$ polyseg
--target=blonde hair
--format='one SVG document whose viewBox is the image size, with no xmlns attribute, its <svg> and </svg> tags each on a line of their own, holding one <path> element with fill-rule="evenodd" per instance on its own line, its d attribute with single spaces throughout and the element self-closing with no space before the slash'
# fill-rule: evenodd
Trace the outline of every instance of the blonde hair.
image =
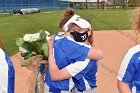
<svg viewBox="0 0 140 93">
<path fill-rule="evenodd" d="M 140 7 L 138 8 L 133 11 L 133 27 L 136 39 L 136 43 L 140 43 Z"/>
</svg>

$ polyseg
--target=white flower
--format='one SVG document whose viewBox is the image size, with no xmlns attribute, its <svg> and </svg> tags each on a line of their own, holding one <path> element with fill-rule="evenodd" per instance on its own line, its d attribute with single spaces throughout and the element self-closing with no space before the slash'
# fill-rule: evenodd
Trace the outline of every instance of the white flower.
<svg viewBox="0 0 140 93">
<path fill-rule="evenodd" d="M 32 42 L 31 41 L 31 39 L 33 34 L 27 34 L 23 36 L 24 41 Z"/>
<path fill-rule="evenodd" d="M 30 52 L 25 49 L 26 48 L 19 47 L 19 51 L 22 53 L 25 53 Z"/>
<path fill-rule="evenodd" d="M 47 31 L 45 31 L 45 32 L 47 36 L 45 37 L 47 37 L 51 34 Z"/>
<path fill-rule="evenodd" d="M 35 41 L 39 39 L 40 39 L 40 33 L 36 33 L 34 34 L 27 34 L 23 36 L 24 41 L 30 42 Z"/>
<path fill-rule="evenodd" d="M 32 35 L 31 42 L 34 41 L 36 41 L 40 39 L 40 33 L 36 33 Z"/>
</svg>

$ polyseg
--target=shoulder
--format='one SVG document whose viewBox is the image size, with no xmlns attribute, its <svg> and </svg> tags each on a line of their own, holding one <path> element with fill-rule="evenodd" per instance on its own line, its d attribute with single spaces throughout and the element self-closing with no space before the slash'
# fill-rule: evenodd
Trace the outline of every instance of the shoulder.
<svg viewBox="0 0 140 93">
<path fill-rule="evenodd" d="M 4 53 L 3 49 L 0 48 L 0 54 L 1 56 L 5 54 L 5 51 Z"/>
<path fill-rule="evenodd" d="M 70 36 L 66 36 L 68 37 L 65 37 L 65 40 L 71 44 L 73 44 L 86 47 L 89 48 L 92 46 L 90 45 L 88 45 L 83 42 L 77 42 L 72 38 Z"/>
<path fill-rule="evenodd" d="M 137 59 L 140 57 L 140 44 L 138 45 L 137 45 L 133 47 L 130 48 L 124 57 L 123 61 L 124 60 L 128 62 L 132 60 Z"/>
<path fill-rule="evenodd" d="M 0 60 L 4 60 L 8 61 L 10 58 L 3 49 L 0 48 Z"/>
<path fill-rule="evenodd" d="M 128 50 L 128 53 L 134 54 L 138 52 L 140 52 L 140 44 L 139 44 L 137 45 L 136 45 L 132 47 Z"/>
<path fill-rule="evenodd" d="M 64 38 L 63 36 L 59 34 L 60 32 L 54 35 L 54 41 L 60 40 Z"/>
<path fill-rule="evenodd" d="M 125 55 L 122 61 L 121 66 L 125 67 L 126 69 L 128 66 L 132 66 L 137 64 L 135 63 L 138 63 L 140 59 L 140 45 L 136 45 L 136 46 L 130 48 Z M 134 65 L 132 65 L 132 64 L 133 64 Z"/>
<path fill-rule="evenodd" d="M 131 81 L 129 80 L 132 80 L 133 77 L 135 72 L 136 72 L 136 70 L 138 66 L 138 64 L 140 61 L 139 62 L 140 58 L 139 60 L 140 54 L 140 45 L 137 45 L 129 49 L 125 56 L 124 57 L 121 64 L 120 69 L 118 73 L 118 78 L 120 81 L 127 82 L 127 83 Z"/>
<path fill-rule="evenodd" d="M 5 62 L 6 60 L 6 56 L 4 51 L 0 48 L 0 62 L 4 63 L 2 62 L 7 63 Z"/>
</svg>

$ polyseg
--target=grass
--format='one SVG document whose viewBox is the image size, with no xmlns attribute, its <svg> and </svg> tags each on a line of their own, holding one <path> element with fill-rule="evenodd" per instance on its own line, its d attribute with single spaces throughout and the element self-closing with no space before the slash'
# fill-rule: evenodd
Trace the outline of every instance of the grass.
<svg viewBox="0 0 140 93">
<path fill-rule="evenodd" d="M 23 34 L 36 32 L 40 30 L 46 30 L 53 34 L 57 32 L 62 31 L 58 28 L 58 24 L 63 15 L 64 10 L 54 10 L 52 11 L 48 11 L 34 14 L 22 15 L 16 16 L 10 15 L 6 15 L 0 14 L 0 32 L 5 45 L 7 49 L 6 53 L 7 52 L 10 56 L 11 55 L 17 52 L 18 52 L 18 48 L 15 44 L 16 39 L 17 37 L 21 37 Z M 128 30 L 126 29 L 131 29 L 131 23 L 129 19 L 131 18 L 131 10 L 125 10 L 121 9 L 113 11 L 112 9 L 105 11 L 98 9 L 83 9 L 81 10 L 76 10 L 76 13 L 82 16 L 83 17 L 90 19 L 92 26 L 94 30 L 118 30 L 122 29 Z"/>
</svg>

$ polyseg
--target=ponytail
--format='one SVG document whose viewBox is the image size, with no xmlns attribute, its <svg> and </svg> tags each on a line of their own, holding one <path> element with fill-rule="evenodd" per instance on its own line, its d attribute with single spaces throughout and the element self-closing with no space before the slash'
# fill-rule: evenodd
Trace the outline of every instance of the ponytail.
<svg viewBox="0 0 140 93">
<path fill-rule="evenodd" d="M 76 12 L 72 9 L 67 9 L 66 11 L 65 9 L 64 15 L 64 19 L 63 17 L 59 23 L 59 28 L 62 29 L 63 27 L 67 22 L 75 13 Z"/>
</svg>

